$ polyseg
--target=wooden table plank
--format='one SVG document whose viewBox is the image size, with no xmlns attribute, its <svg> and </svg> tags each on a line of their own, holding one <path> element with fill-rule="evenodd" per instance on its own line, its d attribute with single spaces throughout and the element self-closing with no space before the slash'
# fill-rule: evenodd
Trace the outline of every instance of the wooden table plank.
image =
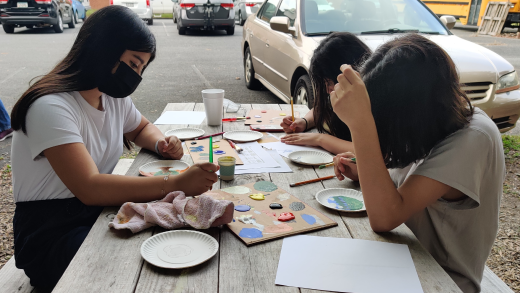
<svg viewBox="0 0 520 293">
<path fill-rule="evenodd" d="M 133 292 L 137 284 L 144 261 L 140 254 L 141 244 L 153 234 L 153 228 L 133 235 L 129 230 L 116 230 L 108 228 L 108 224 L 117 213 L 119 207 L 107 207 L 101 214 L 74 258 L 55 288 L 52 292 L 100 292 L 104 291 L 123 292 Z M 126 175 L 137 176 L 139 167 L 145 163 L 158 159 L 158 154 L 144 150 L 139 153 Z M 195 108 L 194 102 L 185 104 L 169 104 L 164 110 L 191 111 Z M 162 131 L 172 128 L 185 126 L 158 125 Z"/>
<path fill-rule="evenodd" d="M 161 292 L 173 292 L 177 293 L 186 292 L 217 292 L 218 288 L 218 278 L 220 250 L 213 258 L 203 264 L 190 268 L 180 270 L 166 269 L 162 269 L 145 262 L 142 269 L 140 278 L 135 291 L 136 293 Z M 187 125 L 181 127 L 191 127 L 203 129 L 206 135 L 222 132 L 222 126 L 208 126 L 205 118 L 201 125 Z M 212 228 L 207 230 L 198 230 L 213 236 L 218 242 L 220 239 L 220 232 L 221 228 Z M 193 111 L 204 111 L 204 103 L 197 103 L 194 107 Z M 186 150 L 183 160 L 193 165 L 191 157 Z M 167 231 L 157 226 L 153 235 Z M 213 186 L 214 189 L 220 189 L 220 183 L 218 180 Z M 174 107 L 177 104 L 168 104 L 167 109 Z M 223 136 L 216 136 L 217 139 Z"/>
</svg>

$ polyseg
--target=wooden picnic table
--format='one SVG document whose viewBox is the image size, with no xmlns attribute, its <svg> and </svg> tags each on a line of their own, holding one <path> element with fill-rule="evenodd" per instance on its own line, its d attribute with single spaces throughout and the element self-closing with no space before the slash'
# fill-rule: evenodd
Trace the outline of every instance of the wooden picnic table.
<svg viewBox="0 0 520 293">
<path fill-rule="evenodd" d="M 165 231 L 157 226 L 133 235 L 129 230 L 122 231 L 112 230 L 107 227 L 120 207 L 107 207 L 103 211 L 53 292 L 176 292 L 218 292 L 225 293 L 241 292 L 324 292 L 302 288 L 275 286 L 275 280 L 282 243 L 282 238 L 248 247 L 226 227 L 204 230 L 221 244 L 215 256 L 203 264 L 187 269 L 162 269 L 149 264 L 140 256 L 140 247 L 145 240 L 153 235 Z M 316 201 L 314 197 L 317 192 L 325 188 L 341 187 L 346 188 L 360 188 L 357 184 L 348 180 L 341 182 L 335 179 L 291 188 L 290 183 L 326 176 L 333 175 L 333 168 L 320 169 L 313 167 L 295 164 L 284 158 L 294 171 L 293 173 L 272 173 L 237 175 L 234 180 L 229 182 L 221 181 L 214 183 L 213 190 L 264 180 L 271 181 L 337 222 L 338 226 L 308 233 L 308 235 L 362 239 L 404 244 L 408 245 L 424 292 L 461 292 L 453 281 L 422 246 L 410 230 L 403 224 L 389 233 L 376 233 L 371 230 L 366 213 L 359 215 L 338 212 L 325 208 Z M 226 131 L 250 129 L 241 122 L 227 122 L 220 126 L 207 126 L 205 121 L 200 125 L 157 125 L 164 132 L 171 129 L 189 127 L 203 128 L 208 134 Z M 138 166 L 159 159 L 155 153 L 142 149 L 125 175 L 130 176 L 138 176 Z M 166 106 L 165 111 L 204 111 L 204 105 L 200 103 L 171 103 Z M 253 109 L 275 109 L 290 112 L 290 104 L 242 104 L 246 111 Z M 295 111 L 299 111 L 302 116 L 310 110 L 304 105 L 295 105 Z M 243 115 L 242 109 L 237 113 L 224 113 L 224 117 L 234 117 Z M 192 164 L 190 156 L 184 156 L 183 160 Z"/>
</svg>

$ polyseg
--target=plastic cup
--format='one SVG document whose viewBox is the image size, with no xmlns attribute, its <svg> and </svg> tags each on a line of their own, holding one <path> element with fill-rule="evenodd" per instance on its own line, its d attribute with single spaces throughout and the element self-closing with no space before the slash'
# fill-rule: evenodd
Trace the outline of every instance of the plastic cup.
<svg viewBox="0 0 520 293">
<path fill-rule="evenodd" d="M 202 91 L 203 100 L 205 108 L 206 118 L 207 116 L 207 125 L 214 126 L 222 124 L 223 112 L 223 105 L 224 95 L 225 91 L 221 89 L 208 89 Z"/>
<path fill-rule="evenodd" d="M 224 156 L 218 158 L 218 163 L 220 167 L 220 177 L 221 179 L 226 181 L 233 180 L 235 171 L 236 160 L 234 157 L 230 156 Z"/>
</svg>

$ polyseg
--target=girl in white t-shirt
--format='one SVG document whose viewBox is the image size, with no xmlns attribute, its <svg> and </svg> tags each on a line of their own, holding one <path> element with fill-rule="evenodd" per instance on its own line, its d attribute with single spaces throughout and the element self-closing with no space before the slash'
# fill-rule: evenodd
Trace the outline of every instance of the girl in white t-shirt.
<svg viewBox="0 0 520 293">
<path fill-rule="evenodd" d="M 15 131 L 12 147 L 12 166 L 16 208 L 13 222 L 14 226 L 16 267 L 24 269 L 33 286 L 51 288 L 56 284 L 90 230 L 103 206 L 116 206 L 128 202 L 146 202 L 160 199 L 171 191 L 180 190 L 191 196 L 206 192 L 217 180 L 218 165 L 213 164 L 196 164 L 178 176 L 138 177 L 110 175 L 123 151 L 123 144 L 129 147 L 130 141 L 143 148 L 156 152 L 165 158 L 180 159 L 183 154 L 181 143 L 175 136 L 165 137 L 160 130 L 139 113 L 128 96 L 134 92 L 141 80 L 142 73 L 155 57 L 156 45 L 154 35 L 132 10 L 121 6 L 110 6 L 99 10 L 85 21 L 69 53 L 54 69 L 31 86 L 17 102 L 12 111 L 12 124 Z"/>
<path fill-rule="evenodd" d="M 336 176 L 342 181 L 345 176 L 360 182 L 366 208 L 372 229 L 377 232 L 389 231 L 404 223 L 412 230 L 422 244 L 465 293 L 479 292 L 485 263 L 497 233 L 499 211 L 505 173 L 505 165 L 501 136 L 494 122 L 481 110 L 473 109 L 467 96 L 460 88 L 458 75 L 454 63 L 445 51 L 427 38 L 412 33 L 381 45 L 362 66 L 359 74 L 347 65 L 342 65 L 331 99 L 334 111 L 350 128 L 354 145 L 356 161 L 351 160 L 354 154 L 346 153 L 336 156 L 334 161 Z"/>
</svg>

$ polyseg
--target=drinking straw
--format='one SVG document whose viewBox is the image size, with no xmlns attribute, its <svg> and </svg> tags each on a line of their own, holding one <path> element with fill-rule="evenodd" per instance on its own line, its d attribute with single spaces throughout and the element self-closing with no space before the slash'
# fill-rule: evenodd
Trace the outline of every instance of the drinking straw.
<svg viewBox="0 0 520 293">
<path fill-rule="evenodd" d="M 209 139 L 209 162 L 212 163 L 213 163 L 213 143 L 212 136 L 210 136 Z"/>
</svg>

